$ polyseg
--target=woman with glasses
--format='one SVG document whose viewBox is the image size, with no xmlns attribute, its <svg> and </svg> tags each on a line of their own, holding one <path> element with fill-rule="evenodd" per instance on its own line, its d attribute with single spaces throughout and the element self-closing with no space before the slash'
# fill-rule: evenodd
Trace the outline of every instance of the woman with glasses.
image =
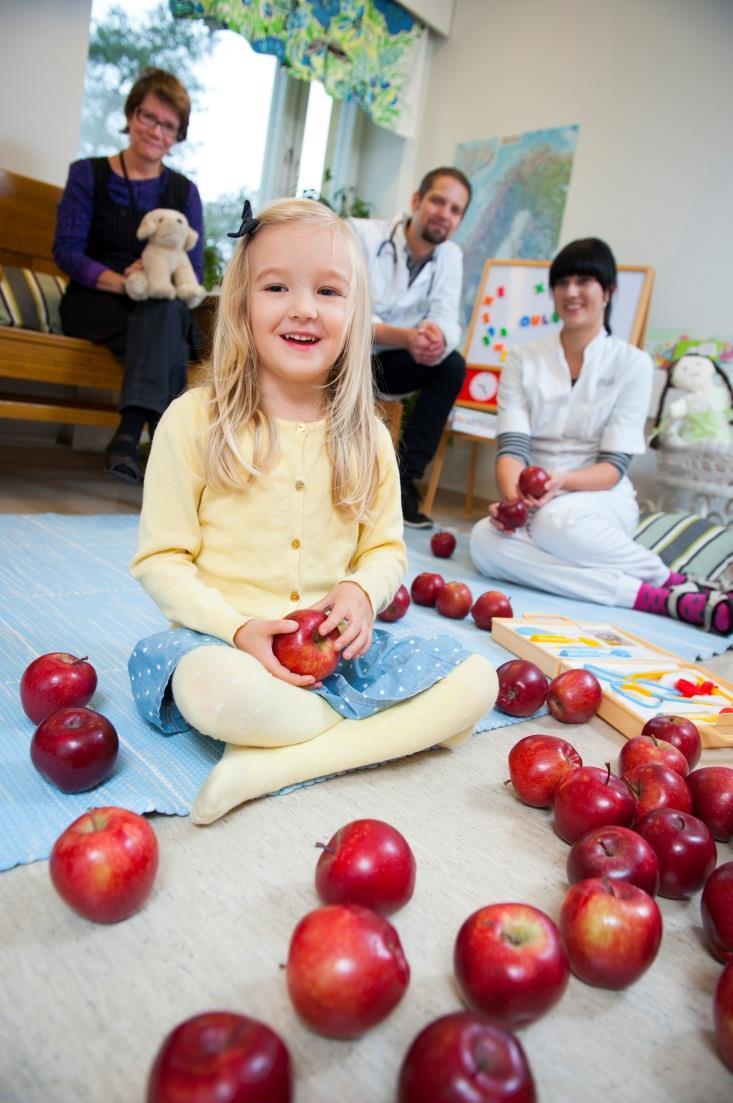
<svg viewBox="0 0 733 1103">
<path fill-rule="evenodd" d="M 153 208 L 181 210 L 199 239 L 189 255 L 199 281 L 203 271 L 203 224 L 201 199 L 195 184 L 163 164 L 163 159 L 173 145 L 186 138 L 190 112 L 189 94 L 177 78 L 161 69 L 146 68 L 133 86 L 125 103 L 127 148 L 111 156 L 74 161 L 58 209 L 54 251 L 55 263 L 71 278 L 60 307 L 64 333 L 106 345 L 124 364 L 124 377 L 120 403 L 121 421 L 107 449 L 105 471 L 130 485 L 142 482 L 139 448 L 140 437 L 146 424 L 151 435 L 168 404 L 184 389 L 195 329 L 189 309 L 180 299 L 133 302 L 125 293 L 125 278 L 141 266 L 140 258 L 144 243 L 135 236 L 142 217 Z"/>
</svg>

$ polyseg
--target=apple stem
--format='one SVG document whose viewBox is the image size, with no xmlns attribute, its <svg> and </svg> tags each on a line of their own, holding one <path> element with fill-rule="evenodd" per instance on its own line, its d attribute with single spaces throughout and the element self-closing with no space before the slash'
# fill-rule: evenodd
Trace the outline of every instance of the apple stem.
<svg viewBox="0 0 733 1103">
<path fill-rule="evenodd" d="M 88 656 L 82 656 L 84 657 L 74 659 L 71 665 L 74 665 L 88 661 Z"/>
<path fill-rule="evenodd" d="M 313 845 L 317 848 L 323 849 L 326 852 L 332 854 L 336 853 L 335 848 L 331 847 L 327 844 L 321 842 L 317 842 Z"/>
<path fill-rule="evenodd" d="M 607 776 L 605 780 L 605 784 L 609 784 L 612 773 L 610 761 L 605 763 L 607 770 Z"/>
</svg>

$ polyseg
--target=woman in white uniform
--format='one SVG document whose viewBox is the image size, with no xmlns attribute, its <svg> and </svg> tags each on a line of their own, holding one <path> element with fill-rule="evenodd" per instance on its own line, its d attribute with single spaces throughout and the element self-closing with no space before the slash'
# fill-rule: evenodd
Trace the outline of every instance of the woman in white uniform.
<svg viewBox="0 0 733 1103">
<path fill-rule="evenodd" d="M 562 330 L 509 354 L 501 374 L 495 479 L 501 498 L 517 498 L 519 473 L 529 464 L 544 467 L 552 477 L 541 499 L 525 498 L 532 511 L 526 527 L 511 533 L 497 518 L 497 502 L 489 506 L 489 516 L 473 528 L 470 553 L 478 569 L 485 575 L 577 599 L 670 615 L 726 635 L 733 626 L 730 597 L 706 590 L 669 570 L 659 557 L 633 540 L 639 514 L 634 488 L 627 473 L 632 457 L 645 451 L 644 428 L 651 395 L 653 366 L 648 354 L 611 335 L 609 323 L 612 297 L 616 286 L 616 264 L 610 248 L 597 238 L 573 241 L 560 252 L 551 265 L 549 279 Z"/>
</svg>

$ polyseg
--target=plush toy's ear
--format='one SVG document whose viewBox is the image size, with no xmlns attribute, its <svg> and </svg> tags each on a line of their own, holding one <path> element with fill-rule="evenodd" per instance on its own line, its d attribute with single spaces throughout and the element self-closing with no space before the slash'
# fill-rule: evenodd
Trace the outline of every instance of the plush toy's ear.
<svg viewBox="0 0 733 1103">
<path fill-rule="evenodd" d="M 152 235 L 156 228 L 156 209 L 147 213 L 140 222 L 136 235 L 139 240 L 144 240 Z"/>
<path fill-rule="evenodd" d="M 198 232 L 189 227 L 185 241 L 184 248 L 186 252 L 190 251 L 194 246 L 198 240 Z"/>
</svg>

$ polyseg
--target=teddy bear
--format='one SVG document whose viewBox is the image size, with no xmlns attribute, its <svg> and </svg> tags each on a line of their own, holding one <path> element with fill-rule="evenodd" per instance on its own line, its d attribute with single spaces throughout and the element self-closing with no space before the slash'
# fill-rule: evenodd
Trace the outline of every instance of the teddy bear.
<svg viewBox="0 0 733 1103">
<path fill-rule="evenodd" d="M 139 240 L 148 240 L 141 256 L 144 271 L 134 271 L 125 280 L 126 294 L 135 301 L 141 301 L 149 298 L 180 299 L 191 309 L 199 305 L 206 295 L 204 287 L 199 284 L 187 253 L 196 243 L 199 234 L 190 227 L 184 214 L 176 210 L 161 208 L 156 208 L 145 214 L 140 223 L 136 235 Z"/>
<path fill-rule="evenodd" d="M 710 444 L 725 446 L 733 444 L 733 432 L 731 425 L 733 394 L 729 380 L 722 370 L 710 357 L 697 352 L 684 354 L 671 366 L 661 401 L 654 432 L 655 438 L 658 433 L 666 446 L 689 447 Z M 686 393 L 670 402 L 663 417 L 664 400 L 670 387 Z M 716 385 L 716 375 L 720 377 L 724 386 Z M 656 439 L 652 445 L 659 446 Z"/>
</svg>

